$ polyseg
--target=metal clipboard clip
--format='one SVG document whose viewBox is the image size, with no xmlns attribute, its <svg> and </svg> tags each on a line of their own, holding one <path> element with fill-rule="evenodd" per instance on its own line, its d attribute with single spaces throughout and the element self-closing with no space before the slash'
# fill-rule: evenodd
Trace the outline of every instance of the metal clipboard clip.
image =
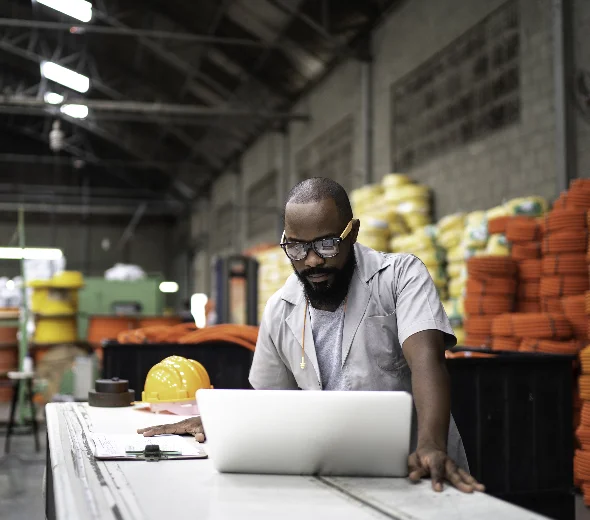
<svg viewBox="0 0 590 520">
<path fill-rule="evenodd" d="M 153 444 L 155 445 L 146 445 L 144 451 L 126 451 L 126 455 L 133 456 L 139 460 L 143 460 L 152 462 L 155 461 L 159 461 L 163 459 L 167 459 L 171 457 L 181 456 L 183 454 L 178 451 L 164 451 L 160 450 L 159 445 Z"/>
</svg>

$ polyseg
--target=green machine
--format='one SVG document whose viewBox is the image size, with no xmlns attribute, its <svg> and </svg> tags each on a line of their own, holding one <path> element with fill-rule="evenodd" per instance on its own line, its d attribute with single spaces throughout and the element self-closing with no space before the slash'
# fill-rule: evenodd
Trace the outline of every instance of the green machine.
<svg viewBox="0 0 590 520">
<path fill-rule="evenodd" d="M 78 335 L 83 341 L 87 338 L 89 316 L 96 315 L 129 315 L 162 316 L 166 297 L 159 289 L 159 285 L 164 279 L 161 275 L 147 277 L 143 280 L 131 281 L 115 281 L 107 280 L 101 277 L 88 277 L 84 279 L 85 286 L 79 293 Z"/>
</svg>

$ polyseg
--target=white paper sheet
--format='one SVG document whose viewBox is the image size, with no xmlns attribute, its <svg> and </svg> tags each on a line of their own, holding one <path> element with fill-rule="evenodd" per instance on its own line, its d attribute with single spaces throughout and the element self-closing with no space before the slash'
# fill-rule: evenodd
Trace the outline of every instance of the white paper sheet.
<svg viewBox="0 0 590 520">
<path fill-rule="evenodd" d="M 96 433 L 91 436 L 95 446 L 94 455 L 98 458 L 134 458 L 127 455 L 125 451 L 143 451 L 147 445 L 158 445 L 162 451 L 177 451 L 181 453 L 183 457 L 204 457 L 205 453 L 195 440 L 188 440 L 180 436 L 175 435 L 171 435 L 152 437 L 145 437 L 139 434 L 98 434 Z"/>
</svg>

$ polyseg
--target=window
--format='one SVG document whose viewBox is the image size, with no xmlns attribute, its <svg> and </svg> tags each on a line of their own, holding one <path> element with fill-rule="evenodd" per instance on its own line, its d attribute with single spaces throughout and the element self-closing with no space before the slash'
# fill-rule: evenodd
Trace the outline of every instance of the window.
<svg viewBox="0 0 590 520">
<path fill-rule="evenodd" d="M 440 154 L 485 136 L 518 121 L 520 117 L 520 50 L 519 17 L 517 1 L 511 0 L 473 27 L 467 32 L 391 87 L 391 136 L 392 164 L 394 172 L 407 170 Z"/>
</svg>

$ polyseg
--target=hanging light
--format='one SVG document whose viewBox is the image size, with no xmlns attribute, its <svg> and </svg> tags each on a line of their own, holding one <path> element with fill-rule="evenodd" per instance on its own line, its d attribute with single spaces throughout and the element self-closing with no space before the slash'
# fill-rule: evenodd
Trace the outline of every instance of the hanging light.
<svg viewBox="0 0 590 520">
<path fill-rule="evenodd" d="M 80 119 L 85 119 L 88 115 L 89 111 L 87 105 L 77 104 L 68 104 L 60 106 L 60 110 L 61 112 L 73 118 Z"/>
<path fill-rule="evenodd" d="M 90 81 L 88 77 L 57 64 L 53 62 L 43 61 L 40 67 L 42 76 L 50 80 L 82 93 L 86 93 L 90 87 Z"/>
<path fill-rule="evenodd" d="M 35 0 L 40 4 L 44 5 L 83 22 L 89 22 L 92 18 L 92 4 L 85 0 Z"/>
</svg>

